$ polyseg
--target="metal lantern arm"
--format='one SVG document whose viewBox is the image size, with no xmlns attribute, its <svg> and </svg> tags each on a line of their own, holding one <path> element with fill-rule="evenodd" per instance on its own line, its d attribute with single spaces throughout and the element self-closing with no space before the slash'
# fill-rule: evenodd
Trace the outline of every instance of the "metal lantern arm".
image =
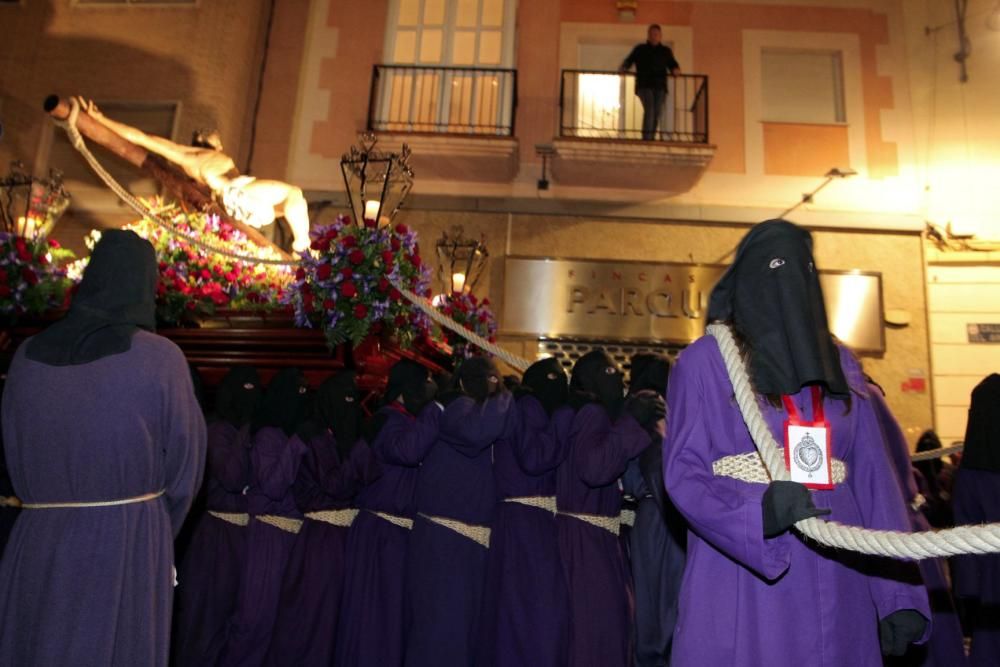
<svg viewBox="0 0 1000 667">
<path fill-rule="evenodd" d="M 341 168 L 350 210 L 355 221 L 359 224 L 368 219 L 376 220 L 383 224 L 388 224 L 398 211 L 412 187 L 413 173 L 408 162 L 411 152 L 408 146 L 404 144 L 400 153 L 385 153 L 374 149 L 378 139 L 371 133 L 362 133 L 359 138 L 358 144 L 342 157 Z"/>
</svg>

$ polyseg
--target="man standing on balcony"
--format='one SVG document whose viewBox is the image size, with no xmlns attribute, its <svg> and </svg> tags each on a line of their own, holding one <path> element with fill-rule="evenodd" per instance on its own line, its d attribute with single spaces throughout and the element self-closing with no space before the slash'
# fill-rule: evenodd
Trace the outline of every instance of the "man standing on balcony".
<svg viewBox="0 0 1000 667">
<path fill-rule="evenodd" d="M 680 73 L 680 66 L 670 48 L 662 44 L 662 32 L 659 24 L 651 24 L 647 31 L 647 42 L 636 45 L 619 68 L 623 73 L 635 65 L 636 70 L 635 93 L 639 98 L 643 107 L 642 140 L 653 140 L 655 136 L 667 93 L 667 74 L 676 75 Z"/>
</svg>

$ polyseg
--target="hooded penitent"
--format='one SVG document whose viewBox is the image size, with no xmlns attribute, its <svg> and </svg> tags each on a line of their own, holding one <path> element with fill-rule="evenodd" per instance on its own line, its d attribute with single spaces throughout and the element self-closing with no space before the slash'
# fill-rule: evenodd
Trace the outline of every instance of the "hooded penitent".
<svg viewBox="0 0 1000 667">
<path fill-rule="evenodd" d="M 505 391 L 501 376 L 494 362 L 486 357 L 473 357 L 463 361 L 456 374 L 460 387 L 464 393 L 478 402 L 482 402 L 499 392 Z"/>
<path fill-rule="evenodd" d="M 550 357 L 533 363 L 524 373 L 522 383 L 539 401 L 549 415 L 561 406 L 565 405 L 568 399 L 568 380 L 566 372 L 558 359 Z"/>
<path fill-rule="evenodd" d="M 669 359 L 664 356 L 645 353 L 635 354 L 631 359 L 631 374 L 629 386 L 629 392 L 633 394 L 646 390 L 654 391 L 658 394 L 665 397 L 671 364 Z"/>
<path fill-rule="evenodd" d="M 361 414 L 359 393 L 356 384 L 356 373 L 352 371 L 343 371 L 327 379 L 320 385 L 316 398 L 316 412 L 323 425 L 333 433 L 342 462 L 358 438 L 360 433 L 360 420 Z"/>
<path fill-rule="evenodd" d="M 809 232 L 785 220 L 769 220 L 755 226 L 740 242 L 735 260 L 712 292 L 708 315 L 709 321 L 729 322 L 748 345 L 750 357 L 749 370 L 757 393 L 772 395 L 795 395 L 804 385 L 821 382 L 832 394 L 848 394 L 849 388 L 839 362 L 838 351 L 829 330 L 823 295 L 812 253 L 812 239 Z"/>
<path fill-rule="evenodd" d="M 246 424 L 250 423 L 261 404 L 263 391 L 257 370 L 251 367 L 235 367 L 224 376 L 216 391 L 215 412 L 217 418 L 227 421 L 238 428 Z"/>
<path fill-rule="evenodd" d="M 431 378 L 428 369 L 415 361 L 404 359 L 394 364 L 390 371 L 388 383 L 384 396 L 384 403 L 388 404 L 399 398 L 403 398 L 404 406 L 409 413 L 415 416 L 419 415 L 423 408 L 433 400 L 437 390 L 437 386 Z"/>
<path fill-rule="evenodd" d="M 158 268 L 153 247 L 132 231 L 107 230 L 95 247 L 67 316 L 32 339 L 25 352 L 29 359 L 50 365 L 61 366 L 89 363 L 110 355 L 124 353 L 131 348 L 132 336 L 140 329 L 155 331 L 155 296 L 158 277 Z"/>
<path fill-rule="evenodd" d="M 972 392 L 963 452 L 960 467 L 993 472 L 1000 472 L 1000 375 L 994 373 L 982 380 Z"/>
<path fill-rule="evenodd" d="M 588 396 L 600 403 L 607 409 L 612 416 L 617 416 L 624 402 L 624 384 L 622 374 L 610 356 L 605 351 L 597 349 L 587 353 L 578 360 L 574 366 L 571 377 L 570 388 L 578 395 Z"/>
<path fill-rule="evenodd" d="M 254 421 L 255 431 L 267 426 L 280 428 L 289 436 L 293 434 L 304 419 L 308 400 L 306 380 L 298 368 L 286 368 L 277 373 L 269 384 L 264 394 L 261 407 Z"/>
</svg>

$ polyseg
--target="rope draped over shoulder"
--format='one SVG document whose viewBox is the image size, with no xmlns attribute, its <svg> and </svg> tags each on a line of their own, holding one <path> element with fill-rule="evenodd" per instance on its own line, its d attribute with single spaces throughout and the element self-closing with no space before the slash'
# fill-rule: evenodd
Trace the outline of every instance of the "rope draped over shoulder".
<svg viewBox="0 0 1000 667">
<path fill-rule="evenodd" d="M 803 535 L 825 546 L 898 559 L 911 560 L 967 554 L 1000 553 L 1000 523 L 972 526 L 961 526 L 945 530 L 910 533 L 868 529 L 810 517 L 795 524 L 795 528 Z M 744 361 L 729 328 L 720 324 L 711 324 L 707 330 L 717 342 L 733 387 L 738 406 L 758 452 L 771 480 L 789 480 L 790 476 L 785 466 L 784 455 L 765 421 L 756 396 L 752 389 Z"/>
</svg>

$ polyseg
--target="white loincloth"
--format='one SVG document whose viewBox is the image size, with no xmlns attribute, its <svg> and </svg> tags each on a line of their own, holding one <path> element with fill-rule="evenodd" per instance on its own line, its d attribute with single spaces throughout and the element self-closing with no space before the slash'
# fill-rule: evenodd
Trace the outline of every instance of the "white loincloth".
<svg viewBox="0 0 1000 667">
<path fill-rule="evenodd" d="M 257 180 L 253 177 L 243 175 L 231 180 L 221 191 L 221 203 L 223 208 L 229 216 L 247 225 L 259 229 L 275 221 L 274 207 L 269 203 L 256 201 L 253 196 L 243 188 Z"/>
</svg>

